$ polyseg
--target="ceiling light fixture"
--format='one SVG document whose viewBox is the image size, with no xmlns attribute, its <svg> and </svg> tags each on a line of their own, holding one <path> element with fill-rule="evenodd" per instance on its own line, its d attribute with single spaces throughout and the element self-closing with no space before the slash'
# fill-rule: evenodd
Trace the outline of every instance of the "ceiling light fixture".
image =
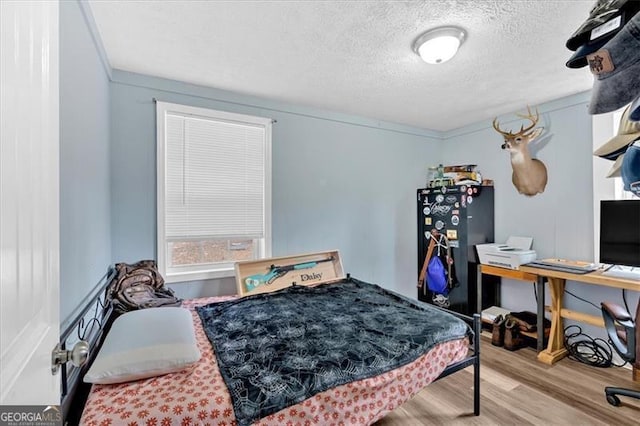
<svg viewBox="0 0 640 426">
<path fill-rule="evenodd" d="M 466 37 L 466 32 L 462 29 L 458 27 L 449 26 L 447 27 L 441 27 L 429 30 L 418 37 L 413 44 L 413 51 L 417 54 L 426 62 L 432 64 L 441 64 L 451 59 L 457 52 L 460 46 L 464 41 Z"/>
</svg>

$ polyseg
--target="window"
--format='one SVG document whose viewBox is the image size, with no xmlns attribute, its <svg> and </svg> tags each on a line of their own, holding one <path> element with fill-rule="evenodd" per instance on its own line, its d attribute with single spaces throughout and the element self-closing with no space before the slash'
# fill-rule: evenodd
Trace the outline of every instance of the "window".
<svg viewBox="0 0 640 426">
<path fill-rule="evenodd" d="M 635 199 L 636 197 L 632 192 L 624 190 L 624 185 L 622 177 L 617 177 L 613 178 L 614 184 L 614 190 L 613 199 L 616 200 Z M 619 129 L 618 129 L 624 110 L 619 110 L 613 113 L 613 119 L 615 126 L 615 131 L 611 137 L 617 136 Z"/>
<path fill-rule="evenodd" d="M 233 276 L 234 261 L 262 258 L 270 255 L 271 157 L 271 119 L 237 114 L 162 102 L 157 102 L 157 199 L 158 267 L 168 283 Z"/>
<path fill-rule="evenodd" d="M 600 200 L 633 199 L 635 196 L 630 191 L 624 191 L 623 186 L 622 178 L 618 177 L 612 178 L 605 178 L 613 165 L 612 161 L 593 156 L 592 162 L 593 172 L 593 196 L 594 202 L 593 206 L 594 224 L 594 256 L 597 262 L 599 258 L 600 218 Z M 592 116 L 592 127 L 593 149 L 594 151 L 603 144 L 618 134 L 620 121 L 624 111 L 624 107 L 614 112 Z"/>
</svg>

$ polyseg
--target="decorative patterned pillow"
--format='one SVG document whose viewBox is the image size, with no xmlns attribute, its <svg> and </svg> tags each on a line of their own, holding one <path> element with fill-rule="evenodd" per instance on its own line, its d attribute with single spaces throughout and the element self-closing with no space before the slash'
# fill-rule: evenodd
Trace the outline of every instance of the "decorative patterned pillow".
<svg viewBox="0 0 640 426">
<path fill-rule="evenodd" d="M 95 360 L 84 377 L 84 383 L 110 384 L 127 382 L 183 370 L 197 362 L 201 355 L 196 342 L 192 315 L 187 309 L 178 307 L 162 307 L 132 311 L 122 315 L 115 320 Z"/>
</svg>

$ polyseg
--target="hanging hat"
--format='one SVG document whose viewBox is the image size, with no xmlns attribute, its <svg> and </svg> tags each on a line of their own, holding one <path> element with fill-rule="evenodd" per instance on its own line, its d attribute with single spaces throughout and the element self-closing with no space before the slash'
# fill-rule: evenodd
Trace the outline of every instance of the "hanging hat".
<svg viewBox="0 0 640 426">
<path fill-rule="evenodd" d="M 632 104 L 630 108 L 630 112 L 629 117 L 630 121 L 639 122 L 640 122 L 640 95 Z"/>
<path fill-rule="evenodd" d="M 588 55 L 598 50 L 606 44 L 617 32 L 612 32 L 607 35 L 596 40 L 592 42 L 585 43 L 578 48 L 566 63 L 566 67 L 575 69 L 584 67 L 588 65 L 587 56 Z"/>
<path fill-rule="evenodd" d="M 631 102 L 640 94 L 640 13 L 638 13 L 608 42 L 599 50 L 586 56 L 591 71 L 594 75 L 594 80 L 591 100 L 589 107 L 589 114 L 600 114 L 613 111 Z"/>
<path fill-rule="evenodd" d="M 624 155 L 621 167 L 621 175 L 625 190 L 633 192 L 636 195 L 640 197 L 640 141 L 637 141 L 630 146 Z"/>
<path fill-rule="evenodd" d="M 625 154 L 623 154 L 619 156 L 618 157 L 609 171 L 606 176 L 606 178 L 621 177 L 621 169 Z"/>
<path fill-rule="evenodd" d="M 640 138 L 640 122 L 633 122 L 629 120 L 629 116 L 631 109 L 631 104 L 624 111 L 620 121 L 617 135 L 612 138 L 603 145 L 594 151 L 594 155 L 610 160 L 614 160 L 624 153 L 629 145 L 635 140 Z"/>
<path fill-rule="evenodd" d="M 567 41 L 566 46 L 569 50 L 576 51 L 581 46 L 598 39 L 618 30 L 636 13 L 640 10 L 640 3 L 636 0 L 598 0 L 591 10 L 589 16 Z"/>
<path fill-rule="evenodd" d="M 617 9 L 611 5 L 617 2 L 608 1 L 600 7 L 613 7 L 610 13 L 599 13 L 599 20 L 604 22 L 597 27 L 586 33 L 589 37 L 580 45 L 576 48 L 574 53 L 566 63 L 566 66 L 570 68 L 581 68 L 588 65 L 587 56 L 601 48 L 619 32 L 634 15 L 640 11 L 640 1 L 628 1 L 623 4 Z"/>
</svg>

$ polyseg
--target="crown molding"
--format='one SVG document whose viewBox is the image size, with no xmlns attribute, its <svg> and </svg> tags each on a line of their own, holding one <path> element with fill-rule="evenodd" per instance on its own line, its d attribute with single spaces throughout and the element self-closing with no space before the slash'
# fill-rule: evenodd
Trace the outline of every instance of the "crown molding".
<svg viewBox="0 0 640 426">
<path fill-rule="evenodd" d="M 87 26 L 91 34 L 92 39 L 109 80 L 112 80 L 112 68 L 107 55 L 99 32 L 90 6 L 87 0 L 76 0 L 79 6 Z"/>
</svg>

